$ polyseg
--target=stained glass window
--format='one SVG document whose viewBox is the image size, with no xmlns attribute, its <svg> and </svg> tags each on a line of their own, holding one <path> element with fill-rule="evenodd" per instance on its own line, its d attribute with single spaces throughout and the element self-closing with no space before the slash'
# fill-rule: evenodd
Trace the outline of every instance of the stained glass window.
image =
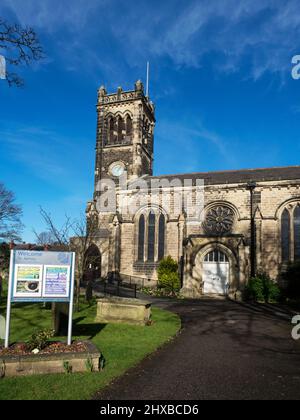
<svg viewBox="0 0 300 420">
<path fill-rule="evenodd" d="M 155 214 L 152 212 L 150 212 L 148 218 L 148 261 L 154 261 L 155 253 Z"/>
<path fill-rule="evenodd" d="M 144 250 L 145 232 L 145 219 L 144 215 L 141 215 L 139 219 L 138 238 L 138 260 L 140 261 L 144 261 Z"/>
<path fill-rule="evenodd" d="M 294 259 L 296 260 L 300 260 L 300 207 L 298 204 L 294 211 Z"/>
<path fill-rule="evenodd" d="M 165 218 L 163 214 L 161 214 L 159 218 L 159 229 L 158 248 L 158 260 L 160 260 L 164 257 L 165 239 Z"/>
<path fill-rule="evenodd" d="M 281 235 L 282 255 L 282 262 L 286 262 L 290 260 L 290 214 L 289 212 L 286 208 L 282 214 L 281 225 Z"/>
</svg>

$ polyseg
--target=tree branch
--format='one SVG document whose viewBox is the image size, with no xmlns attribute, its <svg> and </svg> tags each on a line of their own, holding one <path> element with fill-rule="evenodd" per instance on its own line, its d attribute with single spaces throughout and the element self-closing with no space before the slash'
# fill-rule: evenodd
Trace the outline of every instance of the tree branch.
<svg viewBox="0 0 300 420">
<path fill-rule="evenodd" d="M 11 66 L 19 66 L 23 64 L 28 65 L 33 61 L 39 61 L 45 57 L 43 50 L 36 33 L 33 28 L 27 26 L 23 27 L 18 24 L 10 24 L 2 18 L 0 18 L 0 51 L 5 58 L 7 63 Z M 12 85 L 21 86 L 23 85 L 23 80 L 15 73 L 8 72 L 7 77 L 7 81 L 10 86 Z"/>
</svg>

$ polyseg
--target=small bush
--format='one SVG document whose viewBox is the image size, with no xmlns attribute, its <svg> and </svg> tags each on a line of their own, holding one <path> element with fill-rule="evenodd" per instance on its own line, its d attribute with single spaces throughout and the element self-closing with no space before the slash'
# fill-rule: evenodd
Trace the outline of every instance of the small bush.
<svg viewBox="0 0 300 420">
<path fill-rule="evenodd" d="M 267 303 L 271 301 L 274 302 L 278 302 L 281 298 L 281 291 L 277 283 L 273 282 L 268 275 L 264 274 L 260 274 L 255 277 L 250 279 L 248 284 L 245 289 L 245 300 L 253 300 L 257 302 L 265 302 Z"/>
<path fill-rule="evenodd" d="M 245 288 L 245 299 L 247 300 L 264 301 L 264 296 L 263 289 L 264 291 L 262 279 L 257 277 L 255 277 L 250 279 L 246 287 Z"/>
<path fill-rule="evenodd" d="M 168 273 L 162 274 L 159 280 L 159 287 L 170 291 L 178 291 L 180 288 L 180 284 L 179 277 L 177 272 L 172 272 Z"/>
<path fill-rule="evenodd" d="M 73 370 L 73 368 L 69 361 L 63 361 L 63 368 L 65 373 L 67 374 L 71 374 Z"/>
<path fill-rule="evenodd" d="M 38 332 L 33 334 L 30 339 L 26 344 L 27 350 L 31 351 L 35 349 L 41 350 L 45 348 L 47 345 L 50 338 L 54 336 L 54 331 L 52 330 L 42 330 Z"/>
<path fill-rule="evenodd" d="M 285 292 L 286 296 L 291 299 L 299 299 L 300 297 L 300 261 L 290 264 L 287 270 L 282 276 L 285 281 L 287 285 Z"/>
<path fill-rule="evenodd" d="M 158 269 L 158 277 L 162 274 L 170 272 L 178 272 L 178 264 L 171 256 L 167 256 L 160 261 Z"/>
<path fill-rule="evenodd" d="M 158 270 L 158 287 L 172 293 L 176 292 L 180 290 L 180 281 L 178 271 L 178 263 L 169 256 L 163 259 L 162 259 L 159 265 Z"/>
<path fill-rule="evenodd" d="M 161 288 L 149 288 L 145 287 L 141 289 L 141 292 L 145 294 L 150 296 L 161 297 L 166 297 L 179 299 L 183 299 L 183 297 L 181 296 L 179 291 L 172 291 Z"/>
</svg>

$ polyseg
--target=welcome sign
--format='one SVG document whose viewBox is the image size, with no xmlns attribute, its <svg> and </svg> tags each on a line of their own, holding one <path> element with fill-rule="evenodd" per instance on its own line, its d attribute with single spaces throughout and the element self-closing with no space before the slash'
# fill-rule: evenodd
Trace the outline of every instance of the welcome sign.
<svg viewBox="0 0 300 420">
<path fill-rule="evenodd" d="M 73 253 L 68 252 L 26 251 L 17 250 L 12 252 L 12 264 L 11 269 L 12 273 L 11 296 L 11 301 L 15 302 L 26 301 L 41 301 L 39 302 L 49 301 L 70 302 L 71 280 L 71 276 L 74 263 Z"/>
<path fill-rule="evenodd" d="M 11 308 L 12 302 L 69 302 L 68 340 L 68 345 L 70 345 L 72 340 L 72 325 L 73 305 L 74 285 L 75 263 L 75 253 L 69 252 L 35 251 L 12 250 L 10 257 L 10 267 L 8 291 L 7 306 L 7 313 L 5 331 L 5 347 L 8 348 L 9 342 Z"/>
</svg>

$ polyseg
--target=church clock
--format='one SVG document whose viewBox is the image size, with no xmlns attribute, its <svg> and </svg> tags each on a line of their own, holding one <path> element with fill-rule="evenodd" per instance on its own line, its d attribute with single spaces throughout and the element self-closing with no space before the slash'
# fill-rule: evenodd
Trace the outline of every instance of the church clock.
<svg viewBox="0 0 300 420">
<path fill-rule="evenodd" d="M 122 176 L 125 170 L 125 165 L 121 162 L 115 162 L 110 165 L 110 167 L 109 171 L 111 175 L 115 177 L 119 177 Z"/>
</svg>

